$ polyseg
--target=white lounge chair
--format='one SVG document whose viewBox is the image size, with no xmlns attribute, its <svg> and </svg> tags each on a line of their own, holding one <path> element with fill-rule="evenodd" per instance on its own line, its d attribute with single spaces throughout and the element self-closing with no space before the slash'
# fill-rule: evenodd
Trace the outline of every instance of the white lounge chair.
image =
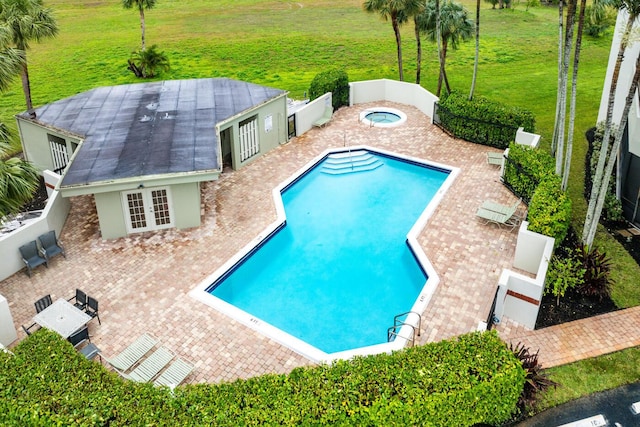
<svg viewBox="0 0 640 427">
<path fill-rule="evenodd" d="M 502 165 L 504 161 L 504 155 L 502 152 L 498 153 L 494 152 L 487 152 L 487 163 L 491 165 L 499 166 L 503 166 Z"/>
<path fill-rule="evenodd" d="M 149 382 L 155 378 L 169 363 L 173 359 L 174 355 L 173 353 L 164 347 L 161 347 L 156 350 L 139 364 L 128 374 L 120 374 L 125 378 L 138 382 Z"/>
<path fill-rule="evenodd" d="M 157 343 L 157 339 L 148 334 L 145 333 L 116 356 L 108 358 L 101 353 L 102 358 L 110 364 L 113 368 L 122 373 L 124 373 L 143 358 Z"/>
<path fill-rule="evenodd" d="M 177 386 L 183 382 L 193 370 L 194 366 L 180 358 L 178 358 L 171 363 L 167 369 L 162 372 L 158 378 L 154 381 L 154 385 L 159 386 L 166 386 L 172 388 Z"/>
<path fill-rule="evenodd" d="M 500 228 L 503 226 L 513 229 L 520 224 L 520 218 L 517 216 L 515 214 L 517 208 L 504 213 L 498 212 L 484 208 L 485 207 L 479 207 L 476 213 L 476 216 L 485 221 L 486 224 L 491 223 L 497 224 Z"/>
</svg>

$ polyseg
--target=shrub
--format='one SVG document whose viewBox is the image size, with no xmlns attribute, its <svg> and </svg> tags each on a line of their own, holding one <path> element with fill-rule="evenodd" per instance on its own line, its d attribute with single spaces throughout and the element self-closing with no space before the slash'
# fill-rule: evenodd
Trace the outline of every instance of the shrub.
<svg viewBox="0 0 640 427">
<path fill-rule="evenodd" d="M 564 297 L 567 290 L 575 288 L 583 284 L 586 270 L 583 265 L 582 260 L 578 259 L 572 250 L 567 257 L 561 257 L 555 254 L 552 258 L 546 278 L 545 294 L 551 294 L 555 296 L 558 304 L 561 297 Z"/>
<path fill-rule="evenodd" d="M 478 96 L 474 96 L 473 100 L 469 101 L 467 96 L 457 92 L 453 92 L 439 101 L 437 113 L 440 121 L 440 125 L 455 136 L 469 141 L 505 149 L 515 138 L 518 127 L 523 127 L 525 131 L 533 132 L 535 128 L 535 120 L 532 113 L 517 107 L 513 107 Z"/>
<path fill-rule="evenodd" d="M 594 247 L 590 250 L 586 245 L 582 245 L 577 252 L 577 257 L 581 264 L 584 271 L 583 282 L 576 288 L 580 294 L 600 300 L 610 297 L 612 281 L 610 276 L 611 266 L 611 259 L 604 253 Z"/>
<path fill-rule="evenodd" d="M 349 106 L 349 82 L 347 73 L 342 70 L 329 70 L 316 75 L 310 84 L 309 91 L 310 100 L 313 100 L 328 92 L 332 92 L 332 104 L 334 111 L 343 106 Z"/>
<path fill-rule="evenodd" d="M 88 361 L 76 352 L 70 344 L 52 332 L 42 329 L 21 342 L 14 350 L 15 356 L 0 352 L 0 425 L 109 425 L 113 427 L 133 425 L 172 425 L 176 426 L 207 425 L 231 426 L 244 425 L 405 425 L 460 426 L 478 423 L 499 424 L 509 419 L 514 412 L 525 381 L 525 371 L 514 355 L 494 332 L 472 333 L 435 343 L 386 354 L 337 361 L 331 365 L 296 368 L 289 374 L 270 374 L 231 383 L 186 385 L 173 390 L 127 381 L 95 362 Z"/>
<path fill-rule="evenodd" d="M 534 193 L 539 183 L 545 178 L 554 175 L 555 161 L 553 157 L 546 151 L 518 144 L 512 143 L 509 147 L 508 159 L 505 163 L 504 178 L 504 182 L 514 193 L 528 202 L 532 199 Z"/>
<path fill-rule="evenodd" d="M 521 413 L 525 414 L 532 411 L 535 407 L 541 394 L 551 386 L 556 387 L 558 384 L 549 379 L 542 371 L 542 368 L 538 360 L 538 351 L 534 354 L 526 347 L 519 342 L 515 347 L 510 343 L 510 349 L 520 361 L 525 372 L 525 383 L 522 392 L 518 401 L 518 407 Z"/>
<path fill-rule="evenodd" d="M 544 179 L 537 187 L 529 205 L 528 217 L 529 223 L 529 230 L 536 232 L 555 238 L 556 245 L 559 245 L 565 238 L 569 229 L 571 221 L 571 210 L 572 206 L 570 198 L 561 189 L 561 178 L 556 175 L 552 175 Z"/>
<path fill-rule="evenodd" d="M 128 69 L 134 73 L 139 78 L 153 78 L 158 72 L 170 70 L 170 63 L 168 58 L 164 53 L 157 50 L 157 45 L 153 45 L 146 49 L 132 52 L 130 59 L 128 61 Z"/>
</svg>

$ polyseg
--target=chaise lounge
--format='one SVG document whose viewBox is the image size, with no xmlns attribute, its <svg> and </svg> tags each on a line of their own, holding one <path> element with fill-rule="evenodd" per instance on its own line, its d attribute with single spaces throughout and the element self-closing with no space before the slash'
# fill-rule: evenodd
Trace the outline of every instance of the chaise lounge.
<svg viewBox="0 0 640 427">
<path fill-rule="evenodd" d="M 503 226 L 510 228 L 512 230 L 521 223 L 521 218 L 516 214 L 518 207 L 521 202 L 521 199 L 511 206 L 507 206 L 486 200 L 478 209 L 476 213 L 477 217 L 485 221 L 486 224 L 491 223 L 497 224 L 500 229 Z"/>
</svg>

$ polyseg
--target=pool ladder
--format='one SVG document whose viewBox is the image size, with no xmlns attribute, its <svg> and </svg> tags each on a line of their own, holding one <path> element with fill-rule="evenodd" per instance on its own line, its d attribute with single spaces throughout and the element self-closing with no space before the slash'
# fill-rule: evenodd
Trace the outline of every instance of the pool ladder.
<svg viewBox="0 0 640 427">
<path fill-rule="evenodd" d="M 416 337 L 421 335 L 421 329 L 422 319 L 420 314 L 414 311 L 410 311 L 394 316 L 394 325 L 388 328 L 387 334 L 387 338 L 388 342 L 394 341 L 397 336 L 404 339 L 412 345 L 410 346 L 414 346 Z M 407 337 L 400 335 L 400 329 L 405 325 L 410 327 L 411 332 L 411 336 Z M 416 316 L 418 320 L 417 326 L 413 324 L 407 322 L 408 318 L 412 314 Z"/>
</svg>

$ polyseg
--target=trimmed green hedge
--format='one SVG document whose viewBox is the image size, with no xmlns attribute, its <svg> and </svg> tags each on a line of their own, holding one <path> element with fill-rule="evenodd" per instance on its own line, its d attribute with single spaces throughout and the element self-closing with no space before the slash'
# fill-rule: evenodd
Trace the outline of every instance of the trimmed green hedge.
<svg viewBox="0 0 640 427">
<path fill-rule="evenodd" d="M 343 106 L 349 106 L 349 91 L 350 93 L 348 74 L 343 70 L 330 70 L 316 74 L 309 87 L 309 94 L 310 100 L 316 99 L 326 93 L 331 92 L 332 94 L 332 104 L 334 111 Z"/>
<path fill-rule="evenodd" d="M 513 143 L 509 147 L 508 158 L 505 163 L 503 179 L 506 186 L 528 203 L 528 212 L 529 230 L 555 238 L 555 244 L 559 245 L 564 239 L 570 227 L 572 206 L 570 198 L 561 189 L 561 178 L 555 174 L 555 160 L 548 152 L 538 149 Z"/>
<path fill-rule="evenodd" d="M 187 385 L 177 388 L 172 394 L 168 389 L 125 381 L 96 362 L 88 362 L 66 342 L 52 332 L 40 330 L 14 348 L 15 357 L 0 352 L 0 425 L 108 425 L 112 426 L 149 425 L 191 426 L 196 425 L 375 425 L 468 426 L 478 423 L 500 423 L 508 420 L 514 411 L 525 380 L 521 364 L 494 332 L 473 333 L 436 343 L 381 355 L 357 358 L 332 364 L 294 369 L 288 376 L 271 374 L 231 383 Z"/>
<path fill-rule="evenodd" d="M 518 144 L 512 143 L 509 146 L 508 160 L 505 162 L 505 166 L 503 179 L 505 183 L 514 193 L 528 202 L 531 200 L 538 184 L 546 177 L 554 175 L 555 171 L 555 159 L 546 151 Z"/>
<path fill-rule="evenodd" d="M 569 230 L 571 223 L 572 202 L 566 193 L 561 190 L 561 178 L 555 174 L 546 178 L 538 185 L 529 205 L 528 217 L 529 223 L 528 229 L 532 231 L 552 237 L 554 237 L 556 246 L 563 242 Z"/>
<path fill-rule="evenodd" d="M 517 107 L 510 106 L 479 96 L 474 96 L 473 100 L 469 101 L 467 96 L 454 91 L 444 98 L 440 99 L 437 110 L 440 125 L 455 136 L 469 141 L 504 149 L 514 140 L 518 127 L 523 127 L 526 132 L 533 132 L 535 128 L 535 118 L 531 112 Z"/>
</svg>

